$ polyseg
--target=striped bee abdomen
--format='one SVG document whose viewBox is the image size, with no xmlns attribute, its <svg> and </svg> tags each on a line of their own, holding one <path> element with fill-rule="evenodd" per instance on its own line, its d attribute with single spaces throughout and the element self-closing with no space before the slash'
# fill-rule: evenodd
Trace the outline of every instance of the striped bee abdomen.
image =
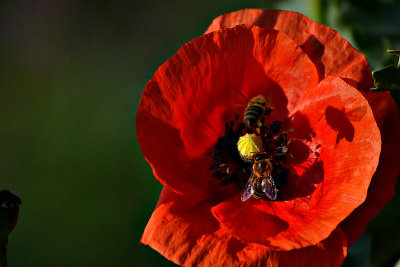
<svg viewBox="0 0 400 267">
<path fill-rule="evenodd" d="M 250 100 L 245 110 L 244 115 L 244 121 L 245 125 L 249 128 L 254 126 L 264 115 L 266 108 L 267 104 L 267 100 L 264 96 L 258 95 Z"/>
<path fill-rule="evenodd" d="M 256 199 L 260 199 L 266 197 L 265 193 L 261 192 L 255 191 L 252 196 Z"/>
</svg>

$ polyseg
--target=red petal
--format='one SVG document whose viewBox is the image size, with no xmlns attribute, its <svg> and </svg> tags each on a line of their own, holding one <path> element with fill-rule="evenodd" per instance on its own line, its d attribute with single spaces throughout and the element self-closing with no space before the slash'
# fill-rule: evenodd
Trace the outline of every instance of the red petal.
<svg viewBox="0 0 400 267">
<path fill-rule="evenodd" d="M 266 11 L 258 9 L 244 9 L 216 17 L 205 33 L 225 28 L 229 28 L 241 24 L 255 25 L 265 28 L 273 28 L 287 35 L 302 48 L 314 63 L 318 70 L 321 79 L 328 76 L 338 76 L 349 79 L 355 87 L 367 90 L 373 86 L 373 82 L 370 69 L 365 56 L 352 47 L 351 44 L 341 37 L 338 33 L 327 26 L 316 22 L 299 13 L 290 11 Z"/>
<path fill-rule="evenodd" d="M 150 246 L 170 260 L 180 265 L 187 266 L 291 266 L 299 266 L 340 266 L 346 254 L 346 239 L 339 227 L 327 239 L 315 246 L 291 251 L 277 252 L 255 243 L 247 245 L 234 238 L 219 228 L 219 224 L 211 214 L 210 209 L 211 205 L 206 202 L 194 202 L 176 194 L 164 187 L 156 208 L 142 236 L 141 242 Z"/>
<path fill-rule="evenodd" d="M 395 186 L 400 170 L 400 165 L 398 162 L 398 154 L 400 150 L 400 144 L 398 140 L 400 133 L 400 127 L 397 108 L 396 104 L 388 92 L 368 92 L 364 94 L 370 104 L 381 133 L 382 141 L 382 148 L 379 165 L 372 179 L 368 192 L 366 201 L 359 207 L 347 218 L 341 224 L 348 239 L 349 245 L 352 245 L 364 232 L 368 222 L 379 213 L 386 204 L 391 200 L 395 193 Z"/>
<path fill-rule="evenodd" d="M 137 126 L 137 137 L 144 155 L 151 165 L 157 178 L 165 185 L 180 193 L 196 194 L 207 191 L 208 182 L 211 173 L 208 169 L 211 159 L 208 154 L 224 132 L 225 122 L 230 121 L 237 114 L 242 114 L 245 106 L 250 98 L 258 94 L 268 95 L 276 109 L 270 116 L 276 119 L 286 119 L 289 110 L 293 109 L 305 90 L 316 85 L 318 81 L 318 76 L 314 65 L 298 46 L 290 38 L 274 30 L 239 26 L 232 29 L 228 29 L 202 36 L 188 43 L 179 50 L 176 55 L 159 68 L 151 81 L 147 84 L 142 96 L 136 120 Z"/>
<path fill-rule="evenodd" d="M 142 237 L 141 242 L 150 246 L 175 263 L 186 266 L 207 265 L 219 265 L 218 262 L 224 262 L 229 265 L 237 261 L 236 253 L 242 250 L 245 245 L 238 241 L 230 238 L 222 231 L 219 228 L 219 224 L 211 214 L 210 210 L 211 206 L 208 202 L 195 202 L 187 197 L 183 197 L 176 194 L 164 187 L 155 211 L 150 219 Z"/>
<path fill-rule="evenodd" d="M 279 258 L 279 267 L 291 267 L 295 266 L 299 267 L 320 266 L 341 266 L 347 254 L 347 247 L 346 237 L 340 227 L 338 227 L 332 232 L 328 238 L 314 246 L 310 246 L 302 249 L 293 250 L 289 251 L 282 251 L 276 252 Z"/>
<path fill-rule="evenodd" d="M 319 158 L 310 154 L 306 160 L 294 166 L 291 171 L 300 175 L 292 175 L 282 189 L 290 188 L 286 191 L 303 194 L 302 197 L 283 196 L 285 201 L 261 201 L 251 200 L 242 204 L 239 195 L 212 208 L 213 214 L 220 222 L 222 226 L 234 236 L 246 243 L 257 242 L 281 250 L 289 250 L 313 245 L 328 237 L 338 224 L 365 200 L 369 184 L 378 164 L 381 143 L 379 130 L 367 101 L 357 90 L 338 78 L 330 77 L 321 82 L 317 87 L 307 91 L 298 106 L 298 111 L 305 115 L 315 134 L 309 150 L 313 150 L 315 141 L 322 145 Z M 304 186 L 299 186 L 304 179 L 312 190 L 303 192 Z M 261 219 L 255 223 L 257 227 L 246 227 L 249 223 L 250 217 L 254 220 Z M 313 163 L 316 159 L 319 167 L 313 170 Z M 306 139 L 303 144 L 310 145 Z M 306 170 L 311 167 L 311 172 Z M 268 220 L 262 220 L 268 216 Z"/>
</svg>

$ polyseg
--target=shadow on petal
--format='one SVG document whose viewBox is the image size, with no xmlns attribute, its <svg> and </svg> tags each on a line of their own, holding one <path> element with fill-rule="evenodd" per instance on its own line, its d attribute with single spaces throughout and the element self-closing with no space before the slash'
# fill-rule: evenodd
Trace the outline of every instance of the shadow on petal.
<svg viewBox="0 0 400 267">
<path fill-rule="evenodd" d="M 268 238 L 277 235 L 288 228 L 290 226 L 287 222 L 272 214 L 269 207 L 267 206 L 267 202 L 257 200 L 252 198 L 245 202 L 242 202 L 239 198 L 235 197 L 231 199 L 213 207 L 211 211 L 221 224 L 221 227 L 226 231 L 245 243 L 250 243 L 254 242 L 265 245 L 268 245 Z"/>
<path fill-rule="evenodd" d="M 305 197 L 310 195 L 316 190 L 316 184 L 322 183 L 324 175 L 323 162 L 319 158 L 319 151 L 321 146 L 315 139 L 316 134 L 312 128 L 306 115 L 296 111 L 292 119 L 290 127 L 294 129 L 294 132 L 290 135 L 291 143 L 289 147 L 289 152 L 293 155 L 293 159 L 291 159 L 287 162 L 289 166 L 291 166 L 289 175 L 285 181 L 277 181 L 281 186 L 279 190 L 279 200 L 283 201 L 292 200 L 299 197 Z"/>
<path fill-rule="evenodd" d="M 333 130 L 337 132 L 336 145 L 344 138 L 349 142 L 352 142 L 354 137 L 354 131 L 355 131 L 354 127 L 350 121 L 347 117 L 345 112 L 334 107 L 330 106 L 328 106 L 325 111 L 325 118 L 327 123 Z"/>
<path fill-rule="evenodd" d="M 309 58 L 312 60 L 316 67 L 318 72 L 319 79 L 322 80 L 325 76 L 325 67 L 321 60 L 322 56 L 324 55 L 325 49 L 324 45 L 316 38 L 314 34 L 313 34 L 309 36 L 308 37 L 304 43 L 300 46 L 305 53 L 309 55 L 313 55 L 313 56 Z"/>
<path fill-rule="evenodd" d="M 323 161 L 316 161 L 309 167 L 304 169 L 302 173 L 298 174 L 299 173 L 293 173 L 289 179 L 286 186 L 282 187 L 280 191 L 280 200 L 285 201 L 293 200 L 293 199 L 305 197 L 313 194 L 316 189 L 316 185 L 322 182 L 324 178 L 324 174 Z"/>
</svg>

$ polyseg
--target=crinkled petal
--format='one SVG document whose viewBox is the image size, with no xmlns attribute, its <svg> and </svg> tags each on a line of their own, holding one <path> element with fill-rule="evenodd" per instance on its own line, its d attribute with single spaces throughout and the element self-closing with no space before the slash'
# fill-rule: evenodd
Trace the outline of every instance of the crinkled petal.
<svg viewBox="0 0 400 267">
<path fill-rule="evenodd" d="M 250 27 L 238 26 L 237 27 L 214 32 L 198 38 L 186 44 L 169 60 L 158 69 L 152 80 L 148 82 L 142 96 L 136 120 L 137 128 L 137 136 L 144 156 L 152 166 L 155 176 L 165 185 L 182 194 L 197 194 L 206 192 L 211 174 L 207 169 L 212 160 L 208 153 L 212 150 L 219 137 L 223 135 L 226 123 L 233 119 L 237 113 L 241 115 L 249 99 L 259 94 L 269 97 L 275 108 L 270 117 L 277 119 L 285 119 L 288 115 L 288 110 L 293 110 L 307 88 L 315 87 L 319 79 L 316 68 L 305 53 L 287 36 L 271 29 L 264 29 L 254 26 Z"/>
<path fill-rule="evenodd" d="M 291 195 L 284 195 L 282 201 L 258 201 L 253 199 L 242 204 L 239 196 L 234 197 L 213 207 L 212 212 L 226 231 L 245 243 L 257 242 L 278 250 L 290 250 L 313 245 L 328 237 L 338 225 L 344 219 L 365 200 L 369 184 L 378 164 L 381 145 L 380 134 L 371 109 L 367 101 L 360 92 L 339 78 L 329 76 L 316 87 L 308 90 L 304 95 L 298 106 L 298 110 L 308 121 L 314 136 L 309 148 L 310 154 L 305 161 L 294 165 L 291 169 L 291 175 L 278 194 L 283 194 L 285 187 L 289 187 L 289 192 L 301 194 L 291 198 Z M 313 153 L 315 141 L 321 145 L 318 158 Z M 261 218 L 255 223 L 256 227 L 248 227 L 250 219 Z M 317 169 L 306 170 L 315 167 L 312 163 L 316 163 Z M 310 144 L 305 140 L 304 145 Z"/>
<path fill-rule="evenodd" d="M 168 259 L 180 265 L 187 266 L 302 266 L 340 266 L 346 255 L 346 238 L 339 227 L 328 238 L 317 245 L 297 250 L 276 252 L 256 243 L 245 244 L 231 236 L 219 227 L 219 223 L 212 215 L 210 211 L 211 204 L 204 202 L 189 201 L 185 198 L 164 187 L 156 208 L 150 219 L 142 237 L 141 242 L 152 247 Z"/>
<path fill-rule="evenodd" d="M 324 77 L 331 76 L 339 76 L 347 79 L 351 82 L 353 86 L 367 90 L 373 86 L 373 82 L 369 65 L 364 55 L 352 47 L 350 43 L 343 38 L 335 31 L 327 26 L 314 21 L 299 13 L 291 11 L 281 11 L 277 10 L 267 11 L 259 9 L 245 9 L 219 16 L 213 20 L 206 33 L 225 28 L 229 28 L 242 24 L 255 25 L 265 28 L 273 28 L 287 35 L 302 48 L 314 63 L 317 68 L 321 81 Z"/>
<path fill-rule="evenodd" d="M 306 267 L 313 266 L 317 267 L 334 266 L 341 266 L 347 254 L 347 247 L 346 237 L 341 228 L 337 227 L 330 235 L 329 237 L 316 245 L 294 250 L 288 251 L 281 251 L 275 252 L 279 259 L 279 267 Z"/>
<path fill-rule="evenodd" d="M 368 192 L 366 201 L 359 207 L 347 218 L 341 224 L 346 235 L 350 246 L 363 234 L 368 222 L 379 213 L 386 204 L 391 200 L 395 193 L 395 185 L 400 172 L 400 166 L 398 158 L 398 154 L 400 150 L 400 144 L 398 140 L 400 133 L 400 127 L 397 107 L 395 102 L 388 92 L 367 92 L 363 94 L 369 102 L 373 111 L 376 120 L 381 133 L 382 144 L 382 148 L 379 165 L 372 179 Z"/>
</svg>

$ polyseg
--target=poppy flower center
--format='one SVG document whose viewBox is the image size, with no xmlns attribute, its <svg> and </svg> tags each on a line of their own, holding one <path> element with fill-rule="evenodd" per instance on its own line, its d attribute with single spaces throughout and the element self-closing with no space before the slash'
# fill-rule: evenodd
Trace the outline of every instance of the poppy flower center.
<svg viewBox="0 0 400 267">
<path fill-rule="evenodd" d="M 213 162 L 209 169 L 214 171 L 212 176 L 220 180 L 222 185 L 235 184 L 240 191 L 242 201 L 245 201 L 252 196 L 257 199 L 265 199 L 274 200 L 279 199 L 278 191 L 285 183 L 288 178 L 289 172 L 289 166 L 287 166 L 287 159 L 295 157 L 289 152 L 289 146 L 292 140 L 288 139 L 288 134 L 294 130 L 281 131 L 282 122 L 278 121 L 274 121 L 267 123 L 266 117 L 272 112 L 272 106 L 264 96 L 257 96 L 249 101 L 244 113 L 244 122 L 239 122 L 239 115 L 235 115 L 235 119 L 225 124 L 225 132 L 223 136 L 218 139 L 213 156 Z"/>
</svg>

